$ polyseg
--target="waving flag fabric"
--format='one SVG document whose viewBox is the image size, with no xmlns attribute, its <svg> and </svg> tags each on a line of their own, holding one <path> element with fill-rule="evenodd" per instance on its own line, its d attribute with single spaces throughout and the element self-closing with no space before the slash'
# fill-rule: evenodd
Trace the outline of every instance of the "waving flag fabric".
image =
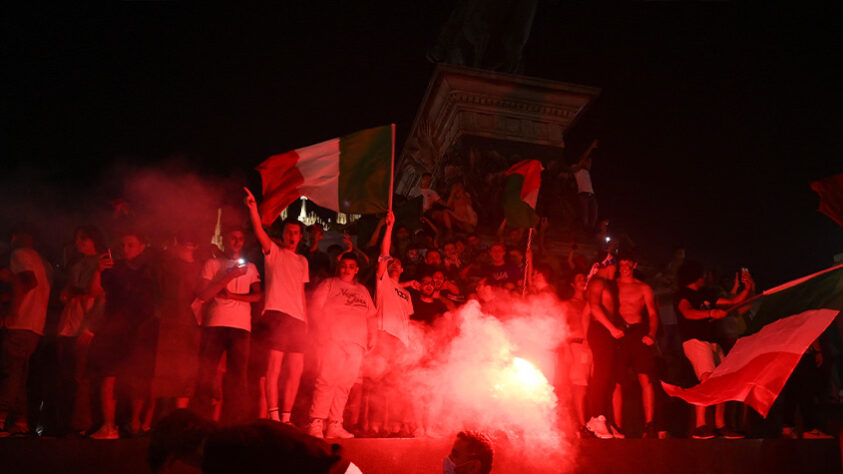
<svg viewBox="0 0 843 474">
<path fill-rule="evenodd" d="M 264 226 L 269 226 L 287 206 L 300 197 L 305 196 L 320 206 L 339 212 L 362 214 L 382 212 L 388 209 L 389 189 L 391 182 L 394 130 L 394 124 L 361 131 L 306 147 L 271 156 L 257 167 L 261 175 L 263 190 L 263 201 L 260 208 Z"/>
<path fill-rule="evenodd" d="M 764 292 L 754 318 L 750 323 L 750 329 L 754 334 L 740 338 L 726 357 L 706 381 L 687 389 L 661 382 L 665 392 L 696 405 L 707 406 L 733 400 L 745 402 L 765 417 L 807 348 L 826 330 L 843 309 L 843 264 L 827 270 L 799 279 Z"/>
<path fill-rule="evenodd" d="M 537 160 L 523 160 L 510 167 L 505 174 L 503 199 L 504 213 L 508 226 L 526 228 L 535 226 L 536 216 L 535 210 L 541 181 L 542 164 Z"/>
</svg>

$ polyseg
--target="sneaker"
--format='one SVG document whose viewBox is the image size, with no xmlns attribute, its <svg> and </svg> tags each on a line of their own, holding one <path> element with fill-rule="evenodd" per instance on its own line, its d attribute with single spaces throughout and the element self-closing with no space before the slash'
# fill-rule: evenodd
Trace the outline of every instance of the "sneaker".
<svg viewBox="0 0 843 474">
<path fill-rule="evenodd" d="M 94 439 L 106 440 L 119 439 L 119 433 L 117 427 L 109 427 L 104 425 L 95 432 L 90 435 L 89 434 L 89 438 Z"/>
<path fill-rule="evenodd" d="M 591 418 L 586 425 L 586 428 L 596 437 L 602 439 L 610 439 L 614 437 L 609 431 L 606 424 L 605 416 L 601 415 L 599 416 Z"/>
<path fill-rule="evenodd" d="M 835 437 L 828 434 L 818 429 L 812 429 L 814 430 L 807 431 L 802 433 L 802 439 L 832 439 Z"/>
<path fill-rule="evenodd" d="M 324 428 L 323 424 L 323 420 L 319 419 L 313 419 L 307 424 L 306 431 L 308 435 L 318 438 L 324 438 L 323 430 Z"/>
<path fill-rule="evenodd" d="M 745 434 L 739 432 L 732 429 L 728 427 L 717 428 L 717 434 L 721 437 L 728 439 L 742 439 L 746 437 Z"/>
<path fill-rule="evenodd" d="M 588 429 L 586 425 L 582 425 L 579 429 L 577 433 L 577 437 L 581 439 L 592 439 L 596 437 L 593 432 Z"/>
<path fill-rule="evenodd" d="M 715 434 L 713 429 L 708 425 L 703 425 L 697 427 L 692 431 L 691 438 L 696 439 L 711 439 L 715 438 Z"/>
<path fill-rule="evenodd" d="M 645 425 L 643 433 L 643 438 L 658 439 L 659 437 L 658 431 L 657 431 L 653 422 L 650 422 Z"/>
<path fill-rule="evenodd" d="M 346 430 L 344 428 L 341 422 L 330 422 L 327 429 L 325 434 L 325 438 L 334 439 L 347 439 L 354 438 L 353 434 Z"/>
</svg>

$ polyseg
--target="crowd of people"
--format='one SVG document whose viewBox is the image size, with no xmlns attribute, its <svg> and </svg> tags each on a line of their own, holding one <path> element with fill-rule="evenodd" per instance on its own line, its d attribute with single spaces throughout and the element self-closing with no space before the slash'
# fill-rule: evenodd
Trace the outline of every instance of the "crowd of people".
<svg viewBox="0 0 843 474">
<path fill-rule="evenodd" d="M 325 245 L 325 229 L 289 218 L 270 230 L 263 228 L 257 201 L 247 189 L 245 201 L 249 224 L 223 228 L 221 246 L 209 245 L 210 237 L 177 231 L 162 245 L 150 246 L 144 230 L 126 226 L 106 234 L 93 225 L 80 226 L 73 235 L 75 257 L 57 273 L 36 250 L 34 235 L 24 227 L 14 231 L 8 266 L 1 271 L 3 309 L 0 348 L 0 436 L 53 434 L 108 439 L 144 434 L 168 412 L 187 407 L 206 419 L 231 425 L 261 418 L 292 425 L 317 438 L 404 437 L 431 435 L 423 400 L 415 400 L 401 387 L 402 374 L 426 355 L 412 354 L 411 333 L 433 325 L 471 299 L 486 304 L 502 293 L 523 299 L 539 293 L 557 299 L 568 335 L 557 351 L 559 410 L 570 410 L 582 437 L 621 438 L 635 431 L 645 437 L 685 436 L 739 438 L 751 427 L 744 407 L 716 406 L 713 421 L 704 407 L 695 407 L 693 423 L 687 424 L 691 409 L 663 394 L 659 380 L 689 385 L 706 379 L 734 341 L 735 332 L 723 327 L 740 319 L 726 310 L 754 295 L 755 283 L 746 268 L 736 274 L 730 290 L 716 290 L 709 271 L 680 252 L 663 270 L 645 279 L 634 254 L 603 243 L 604 228 L 596 228 L 598 245 L 573 246 L 563 259 L 542 241 L 502 226 L 496 236 L 477 235 L 477 217 L 466 189 L 455 185 L 446 201 L 430 188 L 432 178 L 425 174 L 416 193 L 423 197 L 424 225 L 417 233 L 398 223 L 391 211 L 382 217 L 371 239 L 355 244 L 347 234 L 342 245 Z M 777 409 L 783 436 L 825 437 L 818 411 L 829 388 L 831 356 L 823 360 L 824 345 L 818 340 L 793 378 L 812 382 L 787 385 Z M 597 226 L 593 195 L 583 197 L 583 221 Z M 625 426 L 631 401 L 638 404 L 641 429 Z M 794 415 L 798 407 L 802 417 L 799 430 Z"/>
</svg>

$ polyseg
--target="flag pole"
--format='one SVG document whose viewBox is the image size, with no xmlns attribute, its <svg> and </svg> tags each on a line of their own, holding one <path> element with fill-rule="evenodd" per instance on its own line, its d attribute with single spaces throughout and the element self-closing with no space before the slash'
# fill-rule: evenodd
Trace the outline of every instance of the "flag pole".
<svg viewBox="0 0 843 474">
<path fill-rule="evenodd" d="M 396 126 L 393 122 L 391 125 L 391 151 L 390 174 L 390 179 L 388 199 L 388 210 L 391 211 L 393 207 L 393 199 L 394 177 L 394 167 L 395 145 L 395 138 Z"/>
<path fill-rule="evenodd" d="M 824 270 L 790 281 L 769 289 L 763 291 L 739 303 L 733 305 L 725 309 L 726 313 L 731 313 L 739 308 L 755 302 L 755 301 L 764 296 L 770 295 L 791 287 L 818 276 L 838 269 L 843 268 L 843 264 L 838 264 Z"/>
<path fill-rule="evenodd" d="M 525 264 L 524 273 L 522 281 L 522 289 L 521 293 L 523 297 L 526 292 L 528 276 L 531 272 L 532 260 L 532 256 L 530 255 L 531 249 L 531 245 L 534 227 L 530 227 L 528 233 L 528 237 L 526 246 L 525 259 Z"/>
</svg>

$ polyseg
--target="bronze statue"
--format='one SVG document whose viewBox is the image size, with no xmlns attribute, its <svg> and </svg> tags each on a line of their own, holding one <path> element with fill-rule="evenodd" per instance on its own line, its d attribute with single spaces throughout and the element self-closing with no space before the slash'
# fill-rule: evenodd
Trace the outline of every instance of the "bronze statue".
<svg viewBox="0 0 843 474">
<path fill-rule="evenodd" d="M 445 23 L 436 44 L 428 51 L 427 57 L 431 61 L 511 73 L 519 73 L 523 70 L 522 52 L 530 33 L 537 6 L 538 0 L 458 0 L 448 19 Z"/>
</svg>

